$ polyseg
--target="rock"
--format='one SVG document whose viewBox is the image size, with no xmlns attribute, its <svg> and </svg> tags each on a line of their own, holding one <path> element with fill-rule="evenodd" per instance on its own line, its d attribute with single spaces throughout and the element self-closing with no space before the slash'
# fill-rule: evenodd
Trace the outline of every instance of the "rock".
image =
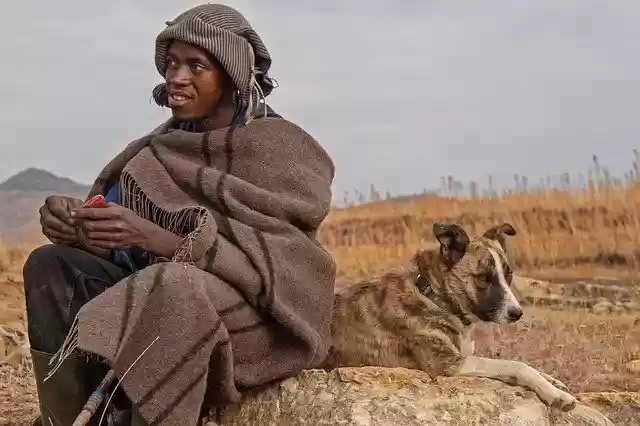
<svg viewBox="0 0 640 426">
<path fill-rule="evenodd" d="M 610 311 L 613 306 L 609 301 L 605 300 L 600 300 L 595 304 L 593 305 L 592 310 L 593 313 L 606 313 L 610 312 Z"/>
<path fill-rule="evenodd" d="M 625 308 L 623 306 L 616 304 L 612 306 L 611 305 L 611 309 L 610 307 L 612 313 L 620 313 L 624 312 Z"/>
<path fill-rule="evenodd" d="M 577 396 L 581 402 L 596 409 L 607 416 L 616 426 L 637 426 L 640 418 L 640 392 L 593 392 L 580 394 Z"/>
<path fill-rule="evenodd" d="M 624 306 L 626 310 L 631 311 L 640 311 L 640 304 L 633 301 L 625 301 L 627 302 L 623 302 L 623 306 Z"/>
<path fill-rule="evenodd" d="M 321 370 L 307 370 L 294 377 L 256 392 L 237 405 L 221 408 L 218 413 L 218 424 L 225 426 L 254 424 L 265 425 L 407 425 L 459 425 L 463 424 L 508 425 L 614 425 L 605 416 L 593 408 L 580 404 L 573 410 L 567 413 L 551 409 L 542 403 L 533 392 L 523 388 L 511 386 L 496 380 L 477 378 L 440 378 L 433 380 L 423 372 L 398 368 L 363 367 L 359 368 L 343 368 L 328 372 Z"/>
<path fill-rule="evenodd" d="M 9 365 L 15 367 L 24 361 L 30 357 L 28 340 L 25 333 L 17 329 L 2 325 L 0 325 L 0 366 L 5 365 Z"/>
<path fill-rule="evenodd" d="M 629 373 L 633 374 L 640 375 L 640 358 L 639 360 L 635 360 L 628 362 L 625 366 L 625 368 Z"/>
</svg>

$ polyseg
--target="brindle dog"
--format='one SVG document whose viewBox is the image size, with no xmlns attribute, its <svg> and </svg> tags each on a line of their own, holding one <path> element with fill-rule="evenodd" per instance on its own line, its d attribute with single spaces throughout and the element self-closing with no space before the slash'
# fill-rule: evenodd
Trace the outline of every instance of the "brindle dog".
<svg viewBox="0 0 640 426">
<path fill-rule="evenodd" d="M 473 356 L 473 342 L 469 339 L 472 325 L 478 322 L 513 323 L 521 318 L 523 311 L 511 289 L 513 273 L 506 256 L 505 236 L 512 236 L 517 233 L 510 224 L 504 223 L 488 230 L 482 236 L 470 238 L 462 227 L 455 224 L 436 224 L 432 228 L 439 245 L 439 250 L 422 250 L 414 256 L 415 270 L 410 275 L 391 272 L 376 280 L 359 283 L 336 295 L 332 325 L 332 347 L 325 365 L 327 369 L 344 366 L 368 366 L 401 367 L 423 370 L 432 376 L 445 375 L 475 376 L 495 379 L 530 388 L 548 405 L 567 411 L 575 407 L 577 401 L 560 381 L 521 362 Z"/>
</svg>

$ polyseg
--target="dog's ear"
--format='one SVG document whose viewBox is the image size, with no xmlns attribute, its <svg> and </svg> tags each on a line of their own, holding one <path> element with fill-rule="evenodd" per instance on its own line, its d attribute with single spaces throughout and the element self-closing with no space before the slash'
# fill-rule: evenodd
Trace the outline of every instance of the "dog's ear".
<svg viewBox="0 0 640 426">
<path fill-rule="evenodd" d="M 505 252 L 507 251 L 505 235 L 510 236 L 515 236 L 516 232 L 515 228 L 509 223 L 506 222 L 495 226 L 486 231 L 483 235 L 483 237 L 497 241 L 502 247 Z"/>
<path fill-rule="evenodd" d="M 435 223 L 433 226 L 433 231 L 434 235 L 440 244 L 440 253 L 447 266 L 451 267 L 463 257 L 467 249 L 470 240 L 469 237 L 462 227 L 456 224 L 445 224 Z"/>
</svg>

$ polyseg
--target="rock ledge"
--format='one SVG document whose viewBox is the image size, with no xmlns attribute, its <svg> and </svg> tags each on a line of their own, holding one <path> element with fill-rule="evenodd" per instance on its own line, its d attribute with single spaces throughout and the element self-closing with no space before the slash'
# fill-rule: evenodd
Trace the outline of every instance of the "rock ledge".
<svg viewBox="0 0 640 426">
<path fill-rule="evenodd" d="M 458 425 L 582 425 L 586 426 L 613 425 L 603 414 L 588 406 L 580 405 L 570 412 L 565 413 L 550 409 L 541 402 L 534 393 L 523 388 L 510 386 L 495 380 L 476 378 L 439 378 L 433 381 L 423 372 L 401 368 L 362 367 L 358 368 L 343 368 L 328 372 L 321 370 L 309 370 L 251 395 L 238 405 L 221 409 L 218 415 L 218 423 L 223 426 L 256 424 L 263 425 Z"/>
</svg>

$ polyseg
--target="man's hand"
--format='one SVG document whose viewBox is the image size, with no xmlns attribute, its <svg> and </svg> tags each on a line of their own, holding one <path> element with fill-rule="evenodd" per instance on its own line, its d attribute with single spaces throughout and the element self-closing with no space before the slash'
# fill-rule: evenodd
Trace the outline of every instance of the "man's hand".
<svg viewBox="0 0 640 426">
<path fill-rule="evenodd" d="M 82 204 L 82 200 L 68 197 L 52 195 L 46 198 L 44 203 L 39 210 L 40 216 L 40 223 L 42 228 L 42 232 L 53 244 L 70 244 L 78 241 L 78 235 L 71 214 L 71 210 Z"/>
<path fill-rule="evenodd" d="M 92 208 L 82 207 L 74 209 L 71 213 L 72 217 L 83 230 L 84 235 L 88 238 L 87 243 L 94 247 L 109 249 L 139 248 L 167 258 L 173 258 L 180 237 L 139 216 L 132 210 L 110 202 L 108 207 L 98 208 Z"/>
</svg>

